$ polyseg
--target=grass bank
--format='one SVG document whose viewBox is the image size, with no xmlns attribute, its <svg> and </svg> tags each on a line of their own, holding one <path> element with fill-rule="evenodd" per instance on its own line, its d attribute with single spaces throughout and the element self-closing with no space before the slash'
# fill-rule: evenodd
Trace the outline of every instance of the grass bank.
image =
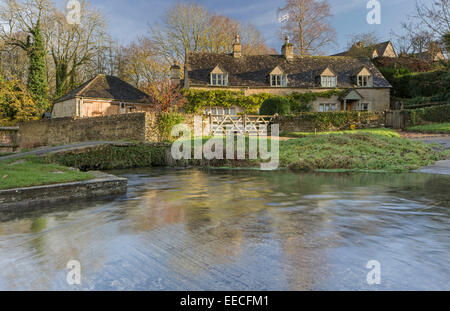
<svg viewBox="0 0 450 311">
<path fill-rule="evenodd" d="M 432 124 L 415 126 L 407 128 L 407 131 L 414 132 L 424 133 L 441 134 L 450 134 L 450 123 L 440 123 L 436 124 Z"/>
<path fill-rule="evenodd" d="M 73 151 L 62 152 L 46 156 L 46 161 L 57 163 L 61 165 L 79 168 L 82 170 L 106 170 L 145 167 L 160 166 L 166 165 L 166 151 L 169 145 L 167 144 L 156 144 L 135 143 L 131 144 L 117 145 L 111 144 L 89 147 Z"/>
<path fill-rule="evenodd" d="M 56 164 L 46 162 L 42 159 L 30 156 L 25 158 L 5 160 L 0 161 L 0 190 L 8 189 L 53 184 L 70 182 L 88 180 L 94 178 L 94 176 L 88 173 L 78 171 Z"/>
<path fill-rule="evenodd" d="M 291 169 L 310 170 L 345 170 L 368 171 L 406 171 L 418 169 L 448 157 L 449 152 L 433 150 L 433 147 L 417 141 L 406 140 L 401 138 L 365 133 L 339 134 L 317 135 L 280 142 L 280 165 Z"/>
<path fill-rule="evenodd" d="M 391 129 L 382 128 L 378 128 L 376 129 L 366 129 L 352 130 L 348 130 L 329 132 L 288 132 L 281 133 L 280 136 L 284 137 L 299 138 L 307 137 L 316 135 L 345 134 L 356 134 L 365 133 L 385 136 L 388 137 L 400 137 L 399 133 Z"/>
<path fill-rule="evenodd" d="M 359 171 L 405 171 L 418 169 L 450 156 L 450 151 L 445 152 L 438 147 L 427 145 L 421 142 L 401 139 L 396 132 L 385 130 L 378 130 L 374 133 L 368 130 L 349 133 L 342 132 L 330 134 L 310 135 L 303 137 L 279 141 L 279 150 L 280 168 L 287 168 L 295 170 Z M 47 158 L 48 161 L 87 170 L 95 169 L 100 170 L 143 167 L 162 166 L 228 167 L 258 168 L 263 160 L 257 159 L 253 160 L 249 159 L 249 145 L 259 145 L 256 138 L 245 137 L 245 160 L 226 160 L 226 137 L 215 137 L 216 144 L 223 144 L 223 159 L 208 160 L 204 159 L 194 159 L 174 161 L 170 156 L 170 145 L 164 144 L 159 145 L 139 143 L 121 146 L 110 145 L 94 147 L 76 151 L 71 151 L 52 155 Z M 191 146 L 192 158 L 194 154 L 194 143 L 196 139 L 183 141 Z M 197 138 L 204 145 L 210 142 L 208 137 Z M 235 158 L 237 158 L 237 146 L 235 145 Z M 270 151 L 271 142 L 267 143 Z"/>
</svg>

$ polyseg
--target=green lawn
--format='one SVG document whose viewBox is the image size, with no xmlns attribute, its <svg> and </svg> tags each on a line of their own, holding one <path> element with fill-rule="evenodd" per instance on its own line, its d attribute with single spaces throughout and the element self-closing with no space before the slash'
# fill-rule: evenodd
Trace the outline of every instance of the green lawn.
<svg viewBox="0 0 450 311">
<path fill-rule="evenodd" d="M 431 164 L 438 160 L 444 159 L 449 152 L 435 152 L 432 147 L 420 142 L 407 140 L 397 137 L 392 137 L 363 133 L 356 133 L 354 134 L 342 134 L 318 135 L 284 141 L 280 142 L 280 166 L 294 169 L 311 170 L 358 170 L 363 171 L 367 170 L 378 171 L 405 171 L 417 169 Z"/>
<path fill-rule="evenodd" d="M 280 159 L 280 167 L 299 170 L 366 171 L 406 171 L 418 169 L 450 156 L 450 151 L 435 151 L 432 146 L 420 142 L 403 139 L 395 132 L 388 130 L 377 130 L 376 133 L 367 131 L 352 131 L 352 133 L 339 133 L 314 135 L 286 140 L 279 141 Z M 252 167 L 259 166 L 259 161 L 252 160 L 244 164 Z M 239 163 L 231 163 L 231 165 L 243 166 Z M 209 138 L 203 137 L 203 144 Z M 250 139 L 246 138 L 246 147 Z"/>
<path fill-rule="evenodd" d="M 54 164 L 45 163 L 42 159 L 34 157 L 28 157 L 20 159 L 12 159 L 0 161 L 0 189 L 7 189 L 32 186 L 69 182 L 87 180 L 95 177 L 91 174 L 69 169 L 70 168 Z"/>
<path fill-rule="evenodd" d="M 295 132 L 281 133 L 281 135 L 279 136 L 286 137 L 299 138 L 306 137 L 314 135 L 318 135 L 341 134 L 352 134 L 367 133 L 381 135 L 389 137 L 400 137 L 399 133 L 391 129 L 381 128 L 378 128 L 374 129 L 367 129 L 351 130 L 347 130 L 331 132 L 316 132 L 318 133 L 310 132 Z"/>
<path fill-rule="evenodd" d="M 407 128 L 407 131 L 413 132 L 428 133 L 435 133 L 450 134 L 450 123 L 436 123 L 438 124 L 433 124 L 416 126 Z"/>
</svg>

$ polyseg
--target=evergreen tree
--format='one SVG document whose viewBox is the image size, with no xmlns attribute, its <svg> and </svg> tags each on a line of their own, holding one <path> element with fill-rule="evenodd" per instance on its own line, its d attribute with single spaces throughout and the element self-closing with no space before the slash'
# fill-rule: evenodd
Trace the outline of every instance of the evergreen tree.
<svg viewBox="0 0 450 311">
<path fill-rule="evenodd" d="M 28 84 L 27 86 L 29 91 L 32 95 L 35 102 L 40 111 L 43 112 L 49 108 L 49 104 L 47 95 L 48 87 L 46 61 L 46 51 L 44 45 L 44 43 L 39 20 L 35 27 L 30 31 L 33 38 L 33 42 L 30 42 L 30 38 L 28 38 L 28 55 L 30 60 L 29 69 Z"/>
</svg>

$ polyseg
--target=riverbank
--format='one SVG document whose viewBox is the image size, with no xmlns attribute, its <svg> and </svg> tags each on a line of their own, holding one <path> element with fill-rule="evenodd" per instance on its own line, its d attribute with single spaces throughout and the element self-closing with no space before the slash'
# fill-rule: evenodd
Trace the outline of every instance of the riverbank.
<svg viewBox="0 0 450 311">
<path fill-rule="evenodd" d="M 126 193 L 127 189 L 127 179 L 101 172 L 89 172 L 90 179 L 81 181 L 58 183 L 54 183 L 38 186 L 14 188 L 5 190 L 0 190 L 0 212 L 12 210 L 16 211 L 24 209 L 31 209 L 37 207 L 48 207 L 56 203 L 76 201 L 84 200 L 102 197 L 109 197 Z"/>
<path fill-rule="evenodd" d="M 47 162 L 44 159 L 33 156 L 28 156 L 20 159 L 8 159 L 0 161 L 0 190 L 6 189 L 27 187 L 53 184 L 88 180 L 94 178 L 94 175 L 74 169 L 69 167 Z"/>
<path fill-rule="evenodd" d="M 361 132 L 349 134 L 348 133 L 313 135 L 301 138 L 287 139 L 279 138 L 279 167 L 307 171 L 321 170 L 334 171 L 379 171 L 394 172 L 416 170 L 440 160 L 446 160 L 450 155 L 450 151 L 443 147 L 425 144 L 419 141 L 408 140 L 390 135 L 381 135 Z M 246 155 L 244 160 L 226 160 L 226 141 L 222 136 L 211 139 L 217 145 L 224 144 L 223 159 L 206 160 L 202 159 L 174 160 L 171 155 L 171 144 L 151 144 L 139 143 L 122 145 L 118 144 L 111 144 L 87 147 L 74 151 L 70 150 L 56 153 L 47 156 L 47 161 L 78 168 L 84 170 L 103 170 L 148 167 L 162 167 L 167 166 L 178 167 L 223 167 L 258 168 L 264 160 L 258 159 L 249 159 L 248 145 L 257 144 L 256 138 L 246 138 Z M 192 149 L 191 156 L 194 156 L 194 139 L 187 143 Z M 211 138 L 205 137 L 201 139 L 204 146 Z M 269 140 L 268 145 L 270 150 L 271 143 Z"/>
</svg>

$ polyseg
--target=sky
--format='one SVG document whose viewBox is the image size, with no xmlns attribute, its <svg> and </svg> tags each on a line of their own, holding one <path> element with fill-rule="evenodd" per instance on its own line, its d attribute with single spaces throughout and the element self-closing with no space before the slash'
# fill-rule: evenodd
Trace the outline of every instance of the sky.
<svg viewBox="0 0 450 311">
<path fill-rule="evenodd" d="M 330 21 L 337 33 L 336 44 L 327 49 L 328 54 L 345 51 L 350 36 L 354 34 L 375 31 L 383 42 L 391 39 L 390 34 L 391 30 L 399 31 L 401 22 L 406 20 L 408 16 L 414 14 L 415 0 L 378 0 L 381 5 L 381 24 L 368 25 L 366 17 L 369 11 L 366 6 L 369 0 L 328 0 L 333 16 Z M 91 4 L 99 9 L 108 19 L 110 32 L 121 44 L 126 44 L 143 35 L 149 35 L 148 28 L 149 24 L 161 23 L 161 19 L 166 10 L 181 0 L 91 0 Z M 284 5 L 285 0 L 198 0 L 194 2 L 206 7 L 211 11 L 234 18 L 245 24 L 250 23 L 256 26 L 264 36 L 267 45 L 279 51 L 282 43 L 278 38 L 280 27 L 276 10 Z M 65 4 L 65 0 L 55 0 L 59 4 Z M 430 3 L 434 0 L 420 0 L 426 3 Z"/>
</svg>

